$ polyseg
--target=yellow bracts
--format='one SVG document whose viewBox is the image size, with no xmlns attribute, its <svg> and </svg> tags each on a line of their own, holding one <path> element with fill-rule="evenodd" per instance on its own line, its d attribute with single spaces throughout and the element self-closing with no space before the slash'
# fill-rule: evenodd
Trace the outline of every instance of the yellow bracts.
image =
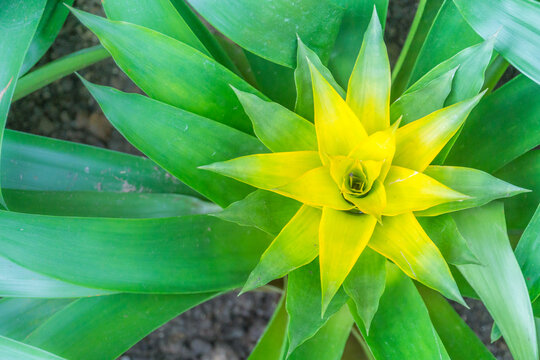
<svg viewBox="0 0 540 360">
<path fill-rule="evenodd" d="M 265 253 L 244 289 L 258 286 L 251 280 L 266 277 L 260 274 L 270 268 L 267 259 L 297 259 L 298 264 L 305 264 L 317 254 L 313 244 L 318 242 L 318 255 L 320 263 L 323 313 L 353 267 L 365 247 L 369 246 L 398 265 L 406 274 L 456 301 L 463 301 L 446 263 L 440 252 L 416 220 L 414 213 L 445 203 L 465 200 L 469 197 L 422 173 L 461 126 L 482 95 L 437 111 L 423 118 L 399 128 L 399 120 L 390 125 L 390 70 L 379 22 L 375 14 L 366 33 L 364 42 L 350 80 L 346 99 L 342 98 L 310 62 L 314 103 L 314 126 L 318 148 L 311 151 L 298 151 L 251 155 L 202 167 L 260 188 L 303 202 L 303 206 Z M 299 242 L 297 247 L 286 246 L 290 242 L 295 242 L 297 237 Z M 293 252 L 305 252 L 305 256 Z"/>
</svg>

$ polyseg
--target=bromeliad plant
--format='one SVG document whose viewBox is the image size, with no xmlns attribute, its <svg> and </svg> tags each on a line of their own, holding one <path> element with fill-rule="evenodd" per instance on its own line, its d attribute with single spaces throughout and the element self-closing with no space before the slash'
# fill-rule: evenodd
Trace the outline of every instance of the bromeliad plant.
<svg viewBox="0 0 540 360">
<path fill-rule="evenodd" d="M 130 94 L 82 80 L 113 125 L 149 159 L 6 130 L 1 161 L 4 211 L 0 212 L 0 296 L 0 354 L 6 358 L 113 359 L 159 325 L 194 306 L 230 290 L 279 292 L 282 296 L 275 313 L 249 359 L 494 359 L 442 296 L 467 306 L 461 295 L 482 300 L 495 320 L 491 338 L 504 337 L 515 359 L 538 359 L 537 333 L 540 280 L 540 214 L 538 210 L 540 158 L 535 148 L 540 142 L 540 5 L 522 0 L 422 1 L 401 55 L 392 73 L 382 35 L 387 1 L 301 0 L 297 1 L 189 0 L 190 6 L 180 0 L 103 0 L 107 19 L 71 8 L 71 12 L 98 37 L 102 44 L 24 74 L 49 47 L 69 11 L 58 1 L 14 1 L 0 12 L 2 58 L 0 106 L 4 119 L 10 103 L 58 78 L 111 55 L 122 70 L 149 96 Z M 510 61 L 522 73 L 496 91 L 492 92 Z M 209 31 L 195 14 L 194 10 L 234 43 Z"/>
</svg>

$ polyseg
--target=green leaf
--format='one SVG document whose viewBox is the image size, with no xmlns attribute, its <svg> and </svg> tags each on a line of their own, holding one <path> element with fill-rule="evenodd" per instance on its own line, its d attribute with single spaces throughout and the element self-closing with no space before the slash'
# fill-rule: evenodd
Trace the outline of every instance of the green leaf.
<svg viewBox="0 0 540 360">
<path fill-rule="evenodd" d="M 135 193 L 135 192 L 122 193 L 87 191 L 39 191 L 8 189 L 4 189 L 4 194 L 6 201 L 10 206 L 10 211 L 47 215 L 89 217 L 130 218 L 153 218 L 200 214 L 205 214 L 222 209 L 213 203 L 207 202 L 194 197 L 174 194 Z"/>
<path fill-rule="evenodd" d="M 61 360 L 62 358 L 53 354 L 52 354 L 40 349 L 6 337 L 0 336 L 0 357 L 5 359 L 16 360 Z"/>
<path fill-rule="evenodd" d="M 0 296 L 5 297 L 51 298 L 70 298 L 103 295 L 114 293 L 106 290 L 94 289 L 76 285 L 53 278 L 27 269 L 3 257 L 0 257 Z"/>
<path fill-rule="evenodd" d="M 490 335 L 490 339 L 491 343 L 492 343 L 498 340 L 502 337 L 502 334 L 499 329 L 495 322 L 494 322 L 492 326 L 492 329 Z M 537 336 L 538 338 L 538 335 Z"/>
<path fill-rule="evenodd" d="M 24 1 L 26 0 L 16 0 L 5 3 L 0 12 L 0 54 L 4 54 L 0 62 L 0 150 L 2 146 L 2 140 L 8 112 L 18 77 L 26 54 L 37 27 L 45 6 L 47 0 Z M 5 203 L 0 190 L 0 205 L 5 207 Z M 3 169 L 1 173 L 6 172 Z"/>
<path fill-rule="evenodd" d="M 124 21 L 143 26 L 159 32 L 176 39 L 210 56 L 210 54 L 186 23 L 169 0 L 103 0 L 102 4 L 108 18 L 112 20 Z"/>
<path fill-rule="evenodd" d="M 242 292 L 249 291 L 260 286 L 264 285 L 273 280 L 284 276 L 290 272 L 313 261 L 317 256 L 319 252 L 319 224 L 321 220 L 321 210 L 303 205 L 297 213 L 273 241 L 263 254 L 259 262 L 244 285 Z"/>
<path fill-rule="evenodd" d="M 343 305 L 340 310 L 336 313 L 318 330 L 316 334 L 306 341 L 292 352 L 288 358 L 290 360 L 310 360 L 314 359 L 321 360 L 340 360 L 342 355 L 354 321 L 347 307 Z"/>
<path fill-rule="evenodd" d="M 421 285 L 417 285 L 419 292 L 422 297 L 427 308 L 432 322 L 446 349 L 452 360 L 468 360 L 472 359 L 479 360 L 495 360 L 494 356 L 488 350 L 477 336 L 468 326 L 445 299 L 434 291 Z"/>
<path fill-rule="evenodd" d="M 296 92 L 294 80 L 294 71 L 290 67 L 286 67 L 267 60 L 248 51 L 244 50 L 251 72 L 255 79 L 259 90 L 272 100 L 282 105 L 288 109 L 293 109 L 296 96 Z"/>
<path fill-rule="evenodd" d="M 94 32 L 122 70 L 147 94 L 152 98 L 228 125 L 246 132 L 252 132 L 250 121 L 242 110 L 230 85 L 247 92 L 260 94 L 243 80 L 213 60 L 188 45 L 155 31 L 128 23 L 111 21 L 76 9 L 71 9 L 81 22 Z"/>
<path fill-rule="evenodd" d="M 251 193 L 243 199 L 233 203 L 223 210 L 212 214 L 219 218 L 236 223 L 243 226 L 251 226 L 276 236 L 300 208 L 301 203 L 289 198 L 276 194 L 276 193 L 259 189 Z"/>
<path fill-rule="evenodd" d="M 371 324 L 371 329 L 368 335 L 352 301 L 349 301 L 349 308 L 355 319 L 356 323 L 376 360 L 387 359 L 416 359 L 420 360 L 449 359 L 445 349 L 440 340 L 430 320 L 428 312 L 412 281 L 395 266 L 388 262 L 386 266 L 387 273 L 385 290 L 380 300 L 379 309 L 375 315 Z"/>
<path fill-rule="evenodd" d="M 430 28 L 420 51 L 416 59 L 409 82 L 409 85 L 414 83 L 436 66 L 442 62 L 452 57 L 464 49 L 471 46 L 479 43 L 482 39 L 467 23 L 463 18 L 452 0 L 445 0 Z M 444 71 L 448 71 L 457 65 L 453 65 Z"/>
<path fill-rule="evenodd" d="M 380 298 L 384 292 L 386 277 L 386 258 L 385 258 L 369 248 L 365 248 L 343 284 L 344 290 L 355 303 L 357 313 L 363 324 L 368 335 L 371 322 L 378 309 Z"/>
<path fill-rule="evenodd" d="M 55 40 L 63 25 L 70 11 L 63 4 L 73 5 L 74 0 L 58 1 L 60 0 L 46 0 L 46 4 L 42 15 L 23 62 L 20 73 L 23 74 L 27 72 L 31 67 L 35 65 L 38 61 L 47 51 Z"/>
<path fill-rule="evenodd" d="M 458 67 L 441 74 L 429 81 L 424 82 L 413 91 L 407 92 L 397 99 L 390 107 L 390 113 L 391 123 L 393 123 L 402 117 L 400 126 L 403 126 L 413 121 L 428 115 L 433 112 L 443 108 L 446 100 L 452 88 L 452 82 Z"/>
<path fill-rule="evenodd" d="M 280 152 L 310 150 L 318 150 L 316 134 L 314 125 L 302 117 L 282 106 L 276 103 L 266 101 L 255 95 L 234 89 L 246 113 L 252 121 L 255 134 L 267 148 L 274 152 Z"/>
<path fill-rule="evenodd" d="M 124 93 L 109 87 L 95 85 L 85 81 L 85 85 L 98 102 L 107 117 L 115 127 L 121 133 L 136 147 L 157 163 L 190 186 L 219 205 L 225 206 L 246 196 L 253 189 L 243 183 L 197 168 L 200 166 L 245 155 L 266 152 L 263 146 L 256 138 L 219 123 L 140 95 Z"/>
<path fill-rule="evenodd" d="M 414 66 L 422 46 L 437 15 L 439 10 L 444 2 L 444 0 L 420 0 L 418 4 L 417 10 L 406 40 L 402 50 L 392 72 L 392 89 L 391 102 L 402 95 L 409 81 Z"/>
<path fill-rule="evenodd" d="M 540 84 L 540 67 L 538 63 L 538 56 L 540 52 L 540 30 L 538 26 L 540 19 L 540 5 L 537 1 L 503 0 L 494 3 L 488 0 L 469 1 L 465 0 L 454 0 L 455 4 L 463 16 L 475 31 L 485 39 L 498 32 L 495 48 L 500 53 L 521 72 L 531 79 Z"/>
<path fill-rule="evenodd" d="M 41 299 L 19 298 L 6 298 L 0 300 L 0 317 L 2 321 L 0 324 L 0 335 L 8 337 L 18 341 L 22 341 L 33 331 L 46 321 L 53 315 L 74 301 L 74 299 Z"/>
<path fill-rule="evenodd" d="M 307 119 L 313 121 L 314 117 L 313 86 L 312 85 L 311 72 L 309 66 L 310 62 L 328 82 L 339 94 L 343 98 L 345 98 L 345 90 L 337 84 L 331 72 L 325 67 L 316 53 L 304 44 L 302 40 L 298 37 L 298 43 L 296 67 L 294 71 L 294 77 L 296 88 L 296 95 L 295 112 Z"/>
<path fill-rule="evenodd" d="M 355 63 L 362 44 L 362 38 L 370 20 L 375 6 L 383 29 L 384 28 L 388 4 L 388 0 L 332 0 L 338 5 L 344 8 L 344 14 L 336 41 L 330 57 L 329 67 L 340 85 L 346 88 Z"/>
<path fill-rule="evenodd" d="M 3 148 L 1 179 L 6 188 L 23 190 L 44 191 L 61 191 L 78 192 L 83 191 L 108 192 L 167 193 L 177 193 L 195 196 L 200 195 L 164 171 L 149 159 L 81 144 L 23 133 L 10 130 L 6 130 Z"/>
<path fill-rule="evenodd" d="M 445 163 L 451 165 L 457 165 L 477 168 L 489 172 L 494 172 L 534 147 L 540 143 L 540 132 L 530 130 L 540 128 L 540 86 L 522 75 L 517 77 L 499 89 L 482 100 L 472 112 L 464 126 L 462 134 L 456 142 Z M 519 123 L 512 124 L 508 119 L 519 119 Z"/>
<path fill-rule="evenodd" d="M 506 217 L 508 226 L 511 231 L 520 233 L 525 228 L 532 217 L 540 201 L 540 151 L 536 150 L 532 150 L 513 161 L 495 173 L 496 176 L 504 180 L 532 190 L 532 192 L 522 194 L 505 200 Z"/>
<path fill-rule="evenodd" d="M 533 302 L 540 296 L 540 211 L 540 204 L 532 219 L 523 234 L 515 250 L 516 257 L 519 263 L 529 291 L 531 302 Z"/>
<path fill-rule="evenodd" d="M 247 360 L 281 360 L 284 354 L 286 343 L 286 332 L 288 321 L 288 316 L 285 307 L 285 296 L 283 296 L 277 306 L 275 311 L 266 328 Z"/>
<path fill-rule="evenodd" d="M 316 51 L 323 60 L 327 60 L 332 46 L 338 31 L 343 10 L 328 0 L 300 0 L 293 2 L 286 0 L 262 0 L 255 2 L 248 0 L 190 0 L 189 3 L 211 24 L 227 37 L 251 52 L 271 61 L 284 66 L 293 67 L 295 63 L 296 37 L 297 33 L 307 43 L 309 47 Z M 254 20 L 246 23 L 246 19 Z"/>
<path fill-rule="evenodd" d="M 197 305 L 214 297 L 216 293 L 201 293 L 203 294 L 163 295 L 124 294 L 79 299 L 62 310 L 58 312 L 26 338 L 25 342 L 69 359 L 85 359 L 92 360 L 115 359 L 149 333 L 167 321 Z"/>
<path fill-rule="evenodd" d="M 288 334 L 289 344 L 288 351 L 288 355 L 292 354 L 294 350 L 314 336 L 328 320 L 333 315 L 341 309 L 347 300 L 348 297 L 342 289 L 339 290 L 330 303 L 323 317 L 320 316 L 321 312 L 321 299 L 322 297 L 319 264 L 317 258 L 314 261 L 290 273 L 288 278 L 287 289 L 286 309 L 289 315 Z"/>
<path fill-rule="evenodd" d="M 479 170 L 469 168 L 448 166 L 428 166 L 424 173 L 452 189 L 466 195 L 470 196 L 470 199 L 442 204 L 422 211 L 414 213 L 419 216 L 434 216 L 450 212 L 466 209 L 483 205 L 495 199 L 506 198 L 529 191 L 500 180 L 489 174 Z"/>
<path fill-rule="evenodd" d="M 0 239 L 0 253 L 14 262 L 28 269 L 62 280 L 89 287 L 119 291 L 153 293 L 177 293 L 215 291 L 234 288 L 242 284 L 269 243 L 269 237 L 256 229 L 242 227 L 205 215 L 199 215 L 154 219 L 117 219 L 60 217 L 0 212 L 0 228 L 3 235 Z"/>
<path fill-rule="evenodd" d="M 480 297 L 493 318 L 499 327 L 515 359 L 538 359 L 538 347 L 536 343 L 535 325 L 527 288 L 524 279 L 509 242 L 505 224 L 503 205 L 498 201 L 483 207 L 457 212 L 453 216 L 461 233 L 467 240 L 469 245 L 480 261 L 482 265 L 459 265 L 458 268 Z"/>
<path fill-rule="evenodd" d="M 480 264 L 477 258 L 471 250 L 466 241 L 460 233 L 455 222 L 451 216 L 446 214 L 444 215 L 429 217 L 418 217 L 418 221 L 424 230 L 439 249 L 448 263 L 456 265 L 469 264 Z"/>
</svg>

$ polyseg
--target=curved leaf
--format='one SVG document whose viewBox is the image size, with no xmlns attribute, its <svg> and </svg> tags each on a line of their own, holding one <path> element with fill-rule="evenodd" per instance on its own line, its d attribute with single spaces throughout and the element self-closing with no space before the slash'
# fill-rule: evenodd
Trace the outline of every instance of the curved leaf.
<svg viewBox="0 0 540 360">
<path fill-rule="evenodd" d="M 0 357 L 5 359 L 16 360 L 60 360 L 63 358 L 60 357 L 40 349 L 12 339 L 0 336 Z"/>
<path fill-rule="evenodd" d="M 219 123 L 157 101 L 138 94 L 127 94 L 111 88 L 95 85 L 85 81 L 85 85 L 96 99 L 109 120 L 132 144 L 184 182 L 219 205 L 225 206 L 246 196 L 252 188 L 236 181 L 196 168 L 199 166 L 244 155 L 265 152 L 264 147 L 256 138 Z"/>
<path fill-rule="evenodd" d="M 495 47 L 507 60 L 519 70 L 540 85 L 540 68 L 538 61 L 540 54 L 540 30 L 538 26 L 540 19 L 540 3 L 530 0 L 502 0 L 495 2 L 487 0 L 470 1 L 466 0 L 453 0 L 457 7 L 463 16 L 476 32 L 486 39 L 497 32 L 497 39 Z"/>
<path fill-rule="evenodd" d="M 510 246 L 506 229 L 502 202 L 494 202 L 483 207 L 457 212 L 453 214 L 459 229 L 480 261 L 482 265 L 458 265 L 458 268 L 480 297 L 500 329 L 513 355 L 516 360 L 538 359 L 538 349 L 533 314 L 526 285 L 518 263 Z"/>
<path fill-rule="evenodd" d="M 540 295 L 540 252 L 540 204 L 531 221 L 525 230 L 515 250 L 515 254 L 524 276 L 529 292 L 531 302 L 537 301 L 538 296 Z"/>
<path fill-rule="evenodd" d="M 249 0 L 189 0 L 190 4 L 211 24 L 226 36 L 244 48 L 262 57 L 281 65 L 291 67 L 295 64 L 296 36 L 300 36 L 309 47 L 318 53 L 321 58 L 326 61 L 338 31 L 343 10 L 328 0 L 300 0 L 293 2 L 286 0 L 260 0 L 256 2 Z"/>
<path fill-rule="evenodd" d="M 134 24 L 113 21 L 74 9 L 71 10 L 81 22 L 94 32 L 122 70 L 148 95 L 155 99 L 231 126 L 248 133 L 252 132 L 251 123 L 243 111 L 230 85 L 247 92 L 260 94 L 243 80 L 210 58 L 188 45 L 155 31 Z"/>
<path fill-rule="evenodd" d="M 30 270 L 80 285 L 107 290 L 153 293 L 179 293 L 213 291 L 233 288 L 242 284 L 256 264 L 260 256 L 269 243 L 269 237 L 258 230 L 238 226 L 207 215 L 200 215 L 155 219 L 116 219 L 59 217 L 0 212 L 0 228 L 2 232 L 0 253 L 14 262 Z M 196 271 L 197 277 L 191 276 Z"/>
<path fill-rule="evenodd" d="M 124 21 L 143 26 L 162 33 L 178 40 L 210 56 L 208 51 L 192 31 L 184 20 L 176 10 L 169 0 L 103 0 L 102 5 L 108 18 L 112 20 Z"/>
<path fill-rule="evenodd" d="M 203 293 L 201 294 L 171 295 L 158 295 L 124 294 L 79 299 L 58 312 L 25 339 L 27 343 L 63 356 L 68 359 L 85 359 L 92 360 L 115 359 L 149 333 L 167 321 L 197 305 L 214 297 L 216 293 Z"/>
<path fill-rule="evenodd" d="M 526 152 L 540 144 L 540 132 L 531 129 L 540 129 L 540 86 L 522 75 L 515 78 L 493 93 L 483 99 L 471 113 L 460 136 L 449 154 L 445 164 L 471 167 L 490 172 L 494 172 Z"/>
</svg>

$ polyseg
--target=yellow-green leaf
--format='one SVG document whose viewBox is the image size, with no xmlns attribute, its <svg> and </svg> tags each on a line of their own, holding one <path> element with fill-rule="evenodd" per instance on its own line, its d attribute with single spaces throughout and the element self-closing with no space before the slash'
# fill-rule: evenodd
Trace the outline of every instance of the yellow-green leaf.
<svg viewBox="0 0 540 360">
<path fill-rule="evenodd" d="M 359 120 L 349 106 L 324 78 L 314 66 L 310 64 L 314 96 L 314 107 L 315 125 L 318 139 L 319 151 L 324 162 L 326 156 L 346 156 L 361 142 L 367 137 L 367 133 Z"/>
<path fill-rule="evenodd" d="M 328 168 L 320 166 L 306 173 L 294 181 L 286 185 L 273 190 L 280 194 L 287 196 L 312 206 L 326 206 L 338 210 L 351 210 L 353 206 L 344 200 L 338 187 L 331 176 Z"/>
<path fill-rule="evenodd" d="M 309 263 L 318 255 L 319 231 L 319 225 L 321 217 L 321 210 L 304 205 L 283 229 L 263 254 L 259 262 L 255 268 L 251 273 L 241 292 L 246 292 L 263 285 L 277 278 L 281 278 L 291 271 L 299 267 Z"/>
<path fill-rule="evenodd" d="M 347 96 L 347 102 L 351 108 L 360 120 L 369 134 L 386 129 L 390 123 L 390 93 L 391 81 L 390 66 L 386 49 L 383 38 L 382 28 L 378 18 L 376 9 L 374 8 L 372 17 L 364 36 L 364 40 L 349 81 Z"/>
<path fill-rule="evenodd" d="M 391 217 L 383 217 L 383 224 L 378 224 L 369 243 L 370 247 L 394 262 L 398 266 L 410 277 L 440 292 L 447 297 L 462 304 L 465 304 L 446 262 L 438 249 L 424 231 L 412 213 L 408 213 Z"/>
<path fill-rule="evenodd" d="M 425 174 L 409 169 L 397 166 L 391 166 L 384 184 L 386 191 L 387 204 L 383 212 L 384 215 L 391 216 L 413 211 L 420 211 L 444 203 L 469 199 L 468 196 L 453 190 Z"/>
<path fill-rule="evenodd" d="M 300 151 L 298 152 L 289 152 L 266 154 L 261 154 L 246 156 L 223 162 L 214 163 L 200 167 L 235 179 L 253 186 L 264 189 L 273 189 L 284 185 L 293 181 L 312 169 L 321 166 L 320 159 L 317 152 L 313 151 Z"/>
<path fill-rule="evenodd" d="M 470 99 L 442 109 L 420 119 L 408 124 L 397 130 L 396 139 L 396 153 L 394 159 L 393 164 L 419 171 L 423 171 L 432 161 L 462 125 L 471 111 L 480 100 L 484 93 L 484 92 Z"/>
<path fill-rule="evenodd" d="M 320 224 L 319 255 L 321 274 L 322 302 L 322 311 L 323 315 L 330 302 L 357 261 L 369 240 L 376 224 L 376 218 L 365 214 L 353 214 L 342 211 L 338 211 L 324 207 Z"/>
</svg>

